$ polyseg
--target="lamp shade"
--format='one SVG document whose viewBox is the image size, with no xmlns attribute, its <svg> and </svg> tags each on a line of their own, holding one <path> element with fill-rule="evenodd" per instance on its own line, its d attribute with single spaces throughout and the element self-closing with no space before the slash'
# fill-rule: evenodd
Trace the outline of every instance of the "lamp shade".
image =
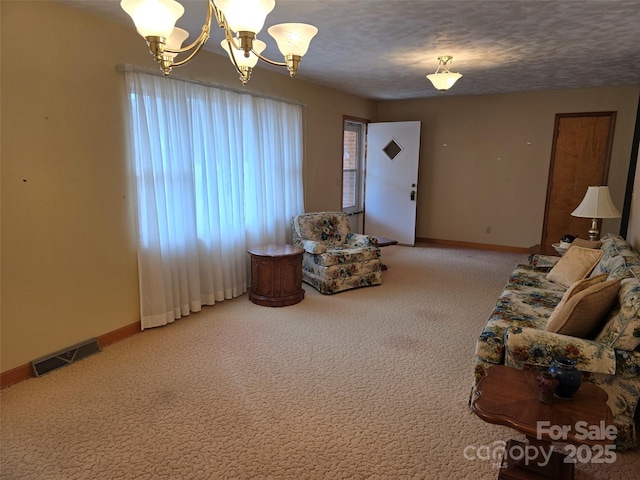
<svg viewBox="0 0 640 480">
<path fill-rule="evenodd" d="M 427 75 L 427 77 L 432 83 L 435 88 L 443 92 L 451 88 L 462 75 L 458 73 L 446 72 L 436 73 Z"/>
<path fill-rule="evenodd" d="M 584 198 L 578 207 L 573 211 L 571 215 L 577 217 L 582 217 L 594 219 L 609 218 L 616 218 L 622 216 L 613 203 L 607 186 L 589 186 Z"/>
<path fill-rule="evenodd" d="M 286 23 L 272 26 L 268 29 L 268 33 L 276 40 L 280 52 L 286 57 L 292 55 L 303 57 L 307 52 L 312 38 L 317 34 L 318 30 L 315 26 L 307 24 L 297 23 Z"/>
<path fill-rule="evenodd" d="M 222 40 L 221 43 L 222 48 L 227 52 L 232 62 L 233 62 L 234 57 L 239 67 L 247 67 L 252 68 L 256 65 L 258 61 L 258 57 L 252 52 L 250 52 L 249 57 L 245 57 L 243 49 L 234 49 L 233 56 L 232 58 L 231 54 L 227 40 Z M 253 42 L 253 49 L 258 53 L 262 53 L 266 47 L 266 44 L 260 40 L 256 39 Z"/>
<path fill-rule="evenodd" d="M 120 4 L 122 9 L 133 19 L 137 30 L 140 35 L 145 38 L 154 36 L 168 38 L 171 34 L 175 26 L 176 21 L 183 15 L 184 9 L 181 4 L 173 0 L 122 0 Z"/>
<path fill-rule="evenodd" d="M 173 31 L 170 36 L 166 38 L 166 49 L 173 50 L 177 50 L 181 48 L 184 41 L 188 38 L 189 34 L 186 30 L 176 27 Z M 174 58 L 177 56 L 177 53 L 170 52 L 165 50 L 164 54 L 169 57 Z"/>
<path fill-rule="evenodd" d="M 215 5 L 218 7 L 225 17 L 230 29 L 235 32 L 247 31 L 257 34 L 263 27 L 267 16 L 273 9 L 275 5 L 275 0 L 214 0 Z"/>
</svg>

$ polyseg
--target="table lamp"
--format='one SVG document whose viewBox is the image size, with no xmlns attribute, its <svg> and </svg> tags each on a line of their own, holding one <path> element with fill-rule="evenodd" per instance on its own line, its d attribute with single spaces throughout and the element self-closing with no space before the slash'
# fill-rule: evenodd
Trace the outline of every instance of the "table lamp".
<svg viewBox="0 0 640 480">
<path fill-rule="evenodd" d="M 589 186 L 584 198 L 580 204 L 570 215 L 577 217 L 591 218 L 593 222 L 589 231 L 590 241 L 598 241 L 600 234 L 599 229 L 599 220 L 603 218 L 617 218 L 621 216 L 620 212 L 616 208 L 612 201 L 608 186 Z"/>
</svg>

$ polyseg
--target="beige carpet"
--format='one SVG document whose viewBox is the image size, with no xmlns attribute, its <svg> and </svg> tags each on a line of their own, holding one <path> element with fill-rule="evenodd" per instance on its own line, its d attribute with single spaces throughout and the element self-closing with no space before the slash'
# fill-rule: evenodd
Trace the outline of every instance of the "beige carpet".
<svg viewBox="0 0 640 480">
<path fill-rule="evenodd" d="M 149 330 L 107 348 L 101 353 L 38 379 L 25 381 L 2 391 L 1 479 L 119 479 L 495 479 L 499 471 L 490 462 L 463 455 L 483 446 L 490 450 L 501 440 L 523 437 L 511 429 L 484 423 L 467 409 L 475 340 L 516 262 L 526 262 L 526 255 L 446 248 L 411 248 L 396 246 L 384 248 L 382 257 L 388 266 L 383 285 L 324 297 L 307 285 L 303 303 L 278 309 L 252 305 L 247 296 L 221 303 L 162 328 Z M 615 464 L 578 464 L 577 479 L 639 478 L 640 452 L 619 453 Z"/>
</svg>

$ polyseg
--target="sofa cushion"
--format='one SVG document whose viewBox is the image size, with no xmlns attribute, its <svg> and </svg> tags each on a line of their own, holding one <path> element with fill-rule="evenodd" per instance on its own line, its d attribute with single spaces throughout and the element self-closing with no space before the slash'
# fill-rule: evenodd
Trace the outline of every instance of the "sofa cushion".
<svg viewBox="0 0 640 480">
<path fill-rule="evenodd" d="M 558 261 L 547 275 L 547 279 L 553 282 L 568 288 L 575 282 L 584 278 L 589 275 L 603 255 L 604 251 L 573 246 L 569 248 L 562 258 Z"/>
<path fill-rule="evenodd" d="M 636 277 L 622 279 L 618 297 L 618 303 L 611 311 L 604 326 L 600 332 L 596 337 L 597 341 L 621 350 L 632 351 L 640 346 L 640 283 Z"/>
<path fill-rule="evenodd" d="M 607 234 L 602 240 L 601 250 L 605 253 L 594 269 L 591 275 L 597 275 L 602 273 L 606 273 L 610 274 L 610 279 L 612 273 L 617 270 L 614 274 L 619 278 L 623 278 L 629 275 L 629 270 L 634 270 L 639 277 L 640 273 L 640 256 L 629 243 L 624 240 L 621 236 L 613 234 Z"/>
<path fill-rule="evenodd" d="M 593 284 L 589 287 L 575 293 L 568 291 L 549 318 L 546 329 L 548 331 L 576 337 L 585 338 L 595 329 L 606 316 L 616 299 L 620 286 L 620 280 L 613 280 L 602 282 L 604 274 L 590 279 L 582 280 L 580 284 Z M 564 297 L 568 297 L 567 302 Z"/>
<path fill-rule="evenodd" d="M 602 240 L 601 248 L 604 252 L 604 256 L 591 274 L 608 273 L 608 279 L 621 279 L 621 286 L 618 295 L 618 301 L 610 313 L 604 327 L 595 339 L 617 349 L 632 351 L 640 346 L 640 255 L 627 241 L 617 234 L 607 234 Z"/>
<path fill-rule="evenodd" d="M 571 246 L 575 246 L 592 249 L 599 249 L 602 243 L 601 241 L 592 241 L 579 238 L 575 238 L 571 244 Z"/>
<path fill-rule="evenodd" d="M 528 265 L 519 264 L 510 276 L 504 289 L 476 344 L 476 357 L 490 363 L 503 363 L 504 357 L 504 338 L 507 329 L 512 326 L 517 326 L 533 328 L 544 330 L 548 318 L 565 293 L 565 288 L 558 285 L 546 279 L 547 270 Z"/>
</svg>

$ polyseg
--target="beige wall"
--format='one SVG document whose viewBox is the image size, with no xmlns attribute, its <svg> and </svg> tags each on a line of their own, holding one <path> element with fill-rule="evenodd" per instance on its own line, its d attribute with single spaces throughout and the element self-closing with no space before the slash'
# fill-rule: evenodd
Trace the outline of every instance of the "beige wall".
<svg viewBox="0 0 640 480">
<path fill-rule="evenodd" d="M 3 372 L 75 343 L 138 322 L 139 312 L 134 228 L 125 155 L 124 76 L 116 72 L 116 64 L 127 63 L 156 69 L 144 43 L 132 26 L 124 26 L 51 2 L 1 1 L 2 174 L 2 239 L 1 368 Z M 271 72 L 257 70 L 249 86 L 253 90 L 307 104 L 305 111 L 305 203 L 308 210 L 340 209 L 342 114 L 371 118 L 377 112 L 375 103 Z M 242 87 L 228 59 L 204 52 L 188 66 L 174 71 L 177 75 L 238 88 Z"/>
<path fill-rule="evenodd" d="M 422 122 L 417 221 L 417 237 L 517 247 L 528 247 L 540 242 L 542 228 L 555 113 L 602 111 L 618 111 L 609 179 L 614 203 L 622 210 L 637 105 L 640 87 L 619 88 L 582 89 L 533 93 L 458 97 L 448 95 L 416 101 L 388 101 L 380 103 L 378 119 L 382 121 L 418 120 Z M 603 223 L 602 232 L 619 232 L 619 219 Z"/>
</svg>

